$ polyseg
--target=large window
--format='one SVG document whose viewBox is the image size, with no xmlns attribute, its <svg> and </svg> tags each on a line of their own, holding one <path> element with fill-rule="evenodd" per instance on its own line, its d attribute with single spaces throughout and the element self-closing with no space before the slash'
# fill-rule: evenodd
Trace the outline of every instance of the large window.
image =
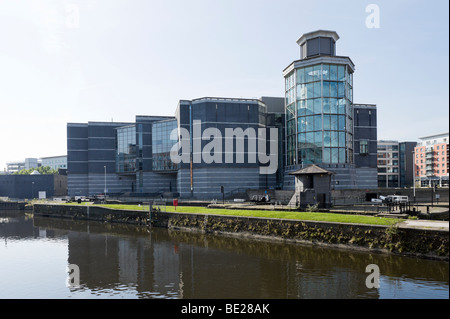
<svg viewBox="0 0 450 319">
<path fill-rule="evenodd" d="M 153 169 L 155 171 L 166 171 L 175 170 L 179 167 L 171 159 L 170 155 L 170 151 L 173 146 L 177 141 L 175 140 L 170 140 L 170 135 L 172 131 L 177 128 L 177 120 L 166 121 L 158 122 L 153 124 L 152 129 Z"/>
<path fill-rule="evenodd" d="M 132 173 L 136 172 L 136 159 L 137 155 L 136 140 L 136 128 L 133 124 L 133 126 L 122 127 L 117 129 L 116 134 L 117 147 L 116 148 L 116 169 L 117 173 Z"/>
</svg>

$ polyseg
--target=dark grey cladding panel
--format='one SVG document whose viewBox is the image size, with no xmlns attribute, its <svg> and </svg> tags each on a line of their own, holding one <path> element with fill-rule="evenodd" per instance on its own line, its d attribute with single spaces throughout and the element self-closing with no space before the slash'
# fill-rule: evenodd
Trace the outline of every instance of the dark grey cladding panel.
<svg viewBox="0 0 450 319">
<path fill-rule="evenodd" d="M 377 141 L 375 140 L 371 141 L 369 141 L 369 153 L 376 154 L 377 152 Z"/>
<path fill-rule="evenodd" d="M 180 125 L 184 124 L 189 125 L 190 117 L 189 109 L 189 105 L 187 104 L 180 104 L 179 111 L 179 117 L 178 121 Z"/>
<path fill-rule="evenodd" d="M 67 127 L 67 138 L 87 138 L 88 136 L 88 129 L 87 125 L 80 125 L 68 124 Z"/>
<path fill-rule="evenodd" d="M 249 101 L 238 102 L 222 101 L 205 101 L 203 102 L 199 102 L 192 104 L 192 120 L 199 120 L 203 122 L 215 122 L 238 123 L 258 123 L 259 121 L 258 114 L 259 116 L 259 106 L 257 102 Z M 181 104 L 179 109 L 180 113 L 179 115 L 180 119 L 179 120 L 181 125 L 188 124 L 191 118 L 189 112 L 189 105 Z"/>
<path fill-rule="evenodd" d="M 377 139 L 377 128 L 371 127 L 373 128 L 365 127 L 354 127 L 354 139 L 356 140 L 354 141 L 363 139 L 376 141 Z"/>
<path fill-rule="evenodd" d="M 115 161 L 109 161 L 111 162 L 104 161 L 94 162 L 90 161 L 88 164 L 88 170 L 89 174 L 104 174 L 105 170 L 104 166 L 106 166 L 106 173 L 115 173 L 116 171 L 116 166 Z"/>
<path fill-rule="evenodd" d="M 307 41 L 307 55 L 308 57 L 312 56 L 317 55 L 320 53 L 320 38 L 316 38 L 308 40 Z"/>
<path fill-rule="evenodd" d="M 67 142 L 67 149 L 70 150 L 87 150 L 88 146 L 88 140 L 86 139 L 68 139 Z"/>
<path fill-rule="evenodd" d="M 152 146 L 151 146 L 148 145 L 143 147 L 143 158 L 148 158 L 152 157 Z"/>
<path fill-rule="evenodd" d="M 88 171 L 88 163 L 86 162 L 68 162 L 68 173 L 69 175 L 76 174 L 86 174 Z"/>
<path fill-rule="evenodd" d="M 90 161 L 107 160 L 114 160 L 115 162 L 116 156 L 116 152 L 114 149 L 108 150 L 104 149 L 106 150 L 89 150 L 88 153 L 89 159 Z"/>
<path fill-rule="evenodd" d="M 114 138 L 89 138 L 88 143 L 88 147 L 90 151 L 92 149 L 97 150 L 108 150 L 115 149 L 116 147 L 116 139 Z"/>
<path fill-rule="evenodd" d="M 146 172 L 152 171 L 153 167 L 152 162 L 152 158 L 144 158 L 143 161 L 143 171 Z"/>
<path fill-rule="evenodd" d="M 375 168 L 376 166 L 376 157 L 368 155 L 355 155 L 355 166 L 359 168 L 362 167 L 373 167 L 374 161 L 375 159 Z"/>
<path fill-rule="evenodd" d="M 89 138 L 96 137 L 104 137 L 115 138 L 116 134 L 116 130 L 114 130 L 118 127 L 125 126 L 122 124 L 117 123 L 116 125 L 109 124 L 111 125 L 107 125 L 100 123 L 89 123 L 88 130 Z"/>
<path fill-rule="evenodd" d="M 177 174 L 168 174 L 166 173 L 160 174 L 152 172 L 145 172 L 144 175 L 144 183 L 143 187 L 145 192 L 177 192 Z"/>
<path fill-rule="evenodd" d="M 88 151 L 86 150 L 80 151 L 76 150 L 78 151 L 69 150 L 68 153 L 68 163 L 80 161 L 87 161 L 88 159 Z"/>
<path fill-rule="evenodd" d="M 362 106 L 355 103 L 354 108 L 354 112 L 355 126 L 369 126 L 376 127 L 377 125 L 377 111 L 376 107 L 367 107 L 363 105 Z"/>
</svg>

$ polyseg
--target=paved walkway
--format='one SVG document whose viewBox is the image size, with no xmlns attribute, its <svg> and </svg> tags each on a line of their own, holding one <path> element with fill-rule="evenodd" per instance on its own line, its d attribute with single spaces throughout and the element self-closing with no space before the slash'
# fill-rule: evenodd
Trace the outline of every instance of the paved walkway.
<svg viewBox="0 0 450 319">
<path fill-rule="evenodd" d="M 400 223 L 398 227 L 405 228 L 414 228 L 427 229 L 444 230 L 449 231 L 449 221 L 442 221 L 422 220 L 407 220 Z"/>
</svg>

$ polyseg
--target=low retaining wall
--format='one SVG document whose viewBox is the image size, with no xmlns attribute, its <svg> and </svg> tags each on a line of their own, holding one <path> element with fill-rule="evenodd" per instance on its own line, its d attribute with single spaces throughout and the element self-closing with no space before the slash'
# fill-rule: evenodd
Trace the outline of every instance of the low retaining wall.
<svg viewBox="0 0 450 319">
<path fill-rule="evenodd" d="M 0 200 L 0 210 L 25 210 L 26 208 L 26 203 L 24 202 L 1 202 Z"/>
<path fill-rule="evenodd" d="M 61 218 L 81 219 L 147 225 L 149 216 L 153 226 L 166 228 L 197 231 L 220 234 L 261 238 L 273 240 L 282 240 L 367 250 L 377 252 L 388 252 L 397 254 L 445 260 L 449 260 L 449 235 L 448 231 L 405 228 L 371 225 L 320 222 L 232 216 L 159 212 L 150 214 L 143 211 L 131 211 L 117 210 L 99 207 L 56 205 L 45 205 L 39 204 L 34 206 L 34 215 Z"/>
<path fill-rule="evenodd" d="M 117 210 L 97 206 L 69 205 L 40 204 L 35 204 L 33 207 L 33 213 L 37 216 L 58 218 L 62 218 L 86 220 L 90 220 L 104 222 L 112 222 L 133 224 L 140 225 L 147 225 L 147 220 L 149 216 L 149 212 L 139 211 Z"/>
</svg>

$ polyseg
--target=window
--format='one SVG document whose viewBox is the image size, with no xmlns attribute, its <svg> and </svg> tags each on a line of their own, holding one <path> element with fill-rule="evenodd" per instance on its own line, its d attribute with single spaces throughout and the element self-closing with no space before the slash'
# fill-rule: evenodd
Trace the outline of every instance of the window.
<svg viewBox="0 0 450 319">
<path fill-rule="evenodd" d="M 136 126 L 129 126 L 127 127 L 121 127 L 117 129 L 116 134 L 117 143 L 116 148 L 116 172 L 121 173 L 132 173 L 136 171 L 136 157 L 137 153 L 136 136 Z"/>
<path fill-rule="evenodd" d="M 337 73 L 338 73 L 337 69 L 337 65 L 330 65 L 330 80 L 335 81 L 337 81 Z"/>
<path fill-rule="evenodd" d="M 172 170 L 177 169 L 177 164 L 171 161 L 170 154 L 171 147 L 178 141 L 170 140 L 170 135 L 172 131 L 177 128 L 177 122 L 173 120 L 163 121 L 154 123 L 152 127 L 152 141 L 153 147 L 152 151 L 153 163 L 153 170 L 158 171 Z"/>
<path fill-rule="evenodd" d="M 368 148 L 368 141 L 366 140 L 361 140 L 360 143 L 360 154 L 365 155 L 369 153 Z"/>
</svg>

